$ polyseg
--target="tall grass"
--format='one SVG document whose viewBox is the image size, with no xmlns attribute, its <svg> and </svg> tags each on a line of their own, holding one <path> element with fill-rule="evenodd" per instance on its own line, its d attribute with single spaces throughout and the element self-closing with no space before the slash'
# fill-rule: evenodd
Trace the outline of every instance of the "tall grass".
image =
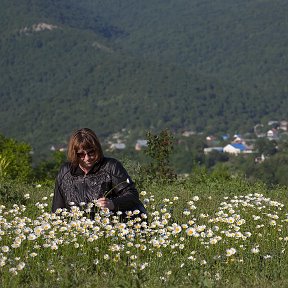
<svg viewBox="0 0 288 288">
<path fill-rule="evenodd" d="M 240 178 L 214 178 L 204 174 L 199 174 L 168 185 L 151 183 L 140 193 L 149 213 L 148 219 L 134 211 L 134 219 L 120 224 L 118 215 L 110 215 L 109 211 L 104 210 L 98 211 L 94 220 L 89 219 L 89 210 L 74 208 L 70 211 L 59 211 L 55 214 L 50 213 L 52 186 L 41 187 L 23 186 L 22 193 L 15 183 L 21 202 L 14 197 L 0 207 L 0 261 L 1 287 L 185 287 L 282 287 L 288 285 L 288 261 L 287 253 L 288 233 L 287 188 L 283 187 L 268 188 L 262 184 L 251 184 Z M 14 188 L 11 184 L 5 191 L 10 191 Z M 0 194 L 4 189 L 0 184 Z"/>
</svg>

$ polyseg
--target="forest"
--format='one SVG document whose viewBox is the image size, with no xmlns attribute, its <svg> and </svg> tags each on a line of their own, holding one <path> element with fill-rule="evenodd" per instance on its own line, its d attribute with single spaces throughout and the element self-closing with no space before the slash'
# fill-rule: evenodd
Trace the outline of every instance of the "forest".
<svg viewBox="0 0 288 288">
<path fill-rule="evenodd" d="M 158 132 L 166 128 L 176 133 L 185 129 L 209 133 L 230 133 L 251 131 L 253 126 L 262 121 L 287 118 L 287 28 L 287 1 L 254 1 L 242 0 L 230 1 L 220 0 L 212 1 L 184 0 L 179 2 L 163 0 L 131 1 L 69 0 L 65 1 L 41 0 L 10 1 L 3 0 L 0 14 L 0 62 L 0 100 L 0 131 L 3 135 L 28 143 L 39 157 L 46 156 L 51 145 L 65 144 L 71 131 L 77 128 L 87 126 L 92 128 L 103 138 L 124 128 L 143 137 L 148 130 Z"/>
</svg>

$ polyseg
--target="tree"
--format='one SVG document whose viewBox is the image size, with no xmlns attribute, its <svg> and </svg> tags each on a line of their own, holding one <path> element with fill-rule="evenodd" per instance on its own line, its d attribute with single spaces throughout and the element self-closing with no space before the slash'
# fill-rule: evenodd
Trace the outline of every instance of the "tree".
<svg viewBox="0 0 288 288">
<path fill-rule="evenodd" d="M 170 156 L 173 150 L 173 137 L 171 132 L 167 129 L 162 131 L 158 134 L 152 134 L 149 130 L 147 133 L 147 148 L 144 153 L 149 156 L 152 160 L 144 169 L 147 174 L 150 178 L 155 179 L 166 182 L 172 181 L 176 179 L 176 174 L 170 166 Z"/>
<path fill-rule="evenodd" d="M 54 180 L 61 165 L 65 162 L 66 158 L 66 156 L 64 152 L 59 151 L 55 151 L 54 153 L 53 151 L 52 159 L 50 160 L 44 160 L 37 165 L 34 170 L 34 175 L 37 180 L 42 180 L 40 181 L 47 180 Z"/>
<path fill-rule="evenodd" d="M 258 152 L 261 155 L 270 156 L 274 155 L 277 151 L 277 142 L 274 140 L 270 140 L 266 138 L 258 138 L 255 143 L 255 148 Z"/>
<path fill-rule="evenodd" d="M 18 142 L 11 138 L 7 138 L 0 134 L 0 155 L 3 162 L 1 168 L 3 170 L 2 176 L 6 178 L 14 179 L 23 181 L 27 182 L 31 179 L 32 171 L 32 160 L 31 153 L 32 149 L 30 145 L 22 142 Z"/>
</svg>

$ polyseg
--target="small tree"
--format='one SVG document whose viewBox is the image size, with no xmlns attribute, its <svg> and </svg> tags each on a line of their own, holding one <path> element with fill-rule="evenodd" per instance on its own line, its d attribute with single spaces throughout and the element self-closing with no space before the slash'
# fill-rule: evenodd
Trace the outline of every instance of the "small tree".
<svg viewBox="0 0 288 288">
<path fill-rule="evenodd" d="M 3 162 L 2 166 L 3 169 L 2 176 L 6 176 L 4 177 L 23 181 L 27 181 L 31 180 L 32 170 L 31 146 L 25 143 L 19 142 L 14 139 L 4 137 L 3 135 L 0 135 L 0 152 L 1 158 Z"/>
<path fill-rule="evenodd" d="M 169 130 L 166 129 L 160 132 L 160 134 L 152 134 L 149 130 L 147 133 L 147 148 L 144 153 L 153 160 L 144 168 L 145 173 L 147 174 L 148 178 L 153 179 L 159 180 L 167 182 L 172 181 L 176 179 L 176 174 L 170 166 L 170 156 L 173 150 L 173 142 L 174 138 Z"/>
</svg>

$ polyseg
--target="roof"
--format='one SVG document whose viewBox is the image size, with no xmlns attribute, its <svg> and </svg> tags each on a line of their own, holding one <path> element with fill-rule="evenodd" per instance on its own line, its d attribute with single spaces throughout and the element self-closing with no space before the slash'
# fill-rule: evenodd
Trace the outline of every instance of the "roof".
<svg viewBox="0 0 288 288">
<path fill-rule="evenodd" d="M 229 145 L 233 146 L 235 148 L 241 150 L 239 151 L 243 151 L 247 149 L 247 147 L 241 143 L 233 143 Z"/>
</svg>

